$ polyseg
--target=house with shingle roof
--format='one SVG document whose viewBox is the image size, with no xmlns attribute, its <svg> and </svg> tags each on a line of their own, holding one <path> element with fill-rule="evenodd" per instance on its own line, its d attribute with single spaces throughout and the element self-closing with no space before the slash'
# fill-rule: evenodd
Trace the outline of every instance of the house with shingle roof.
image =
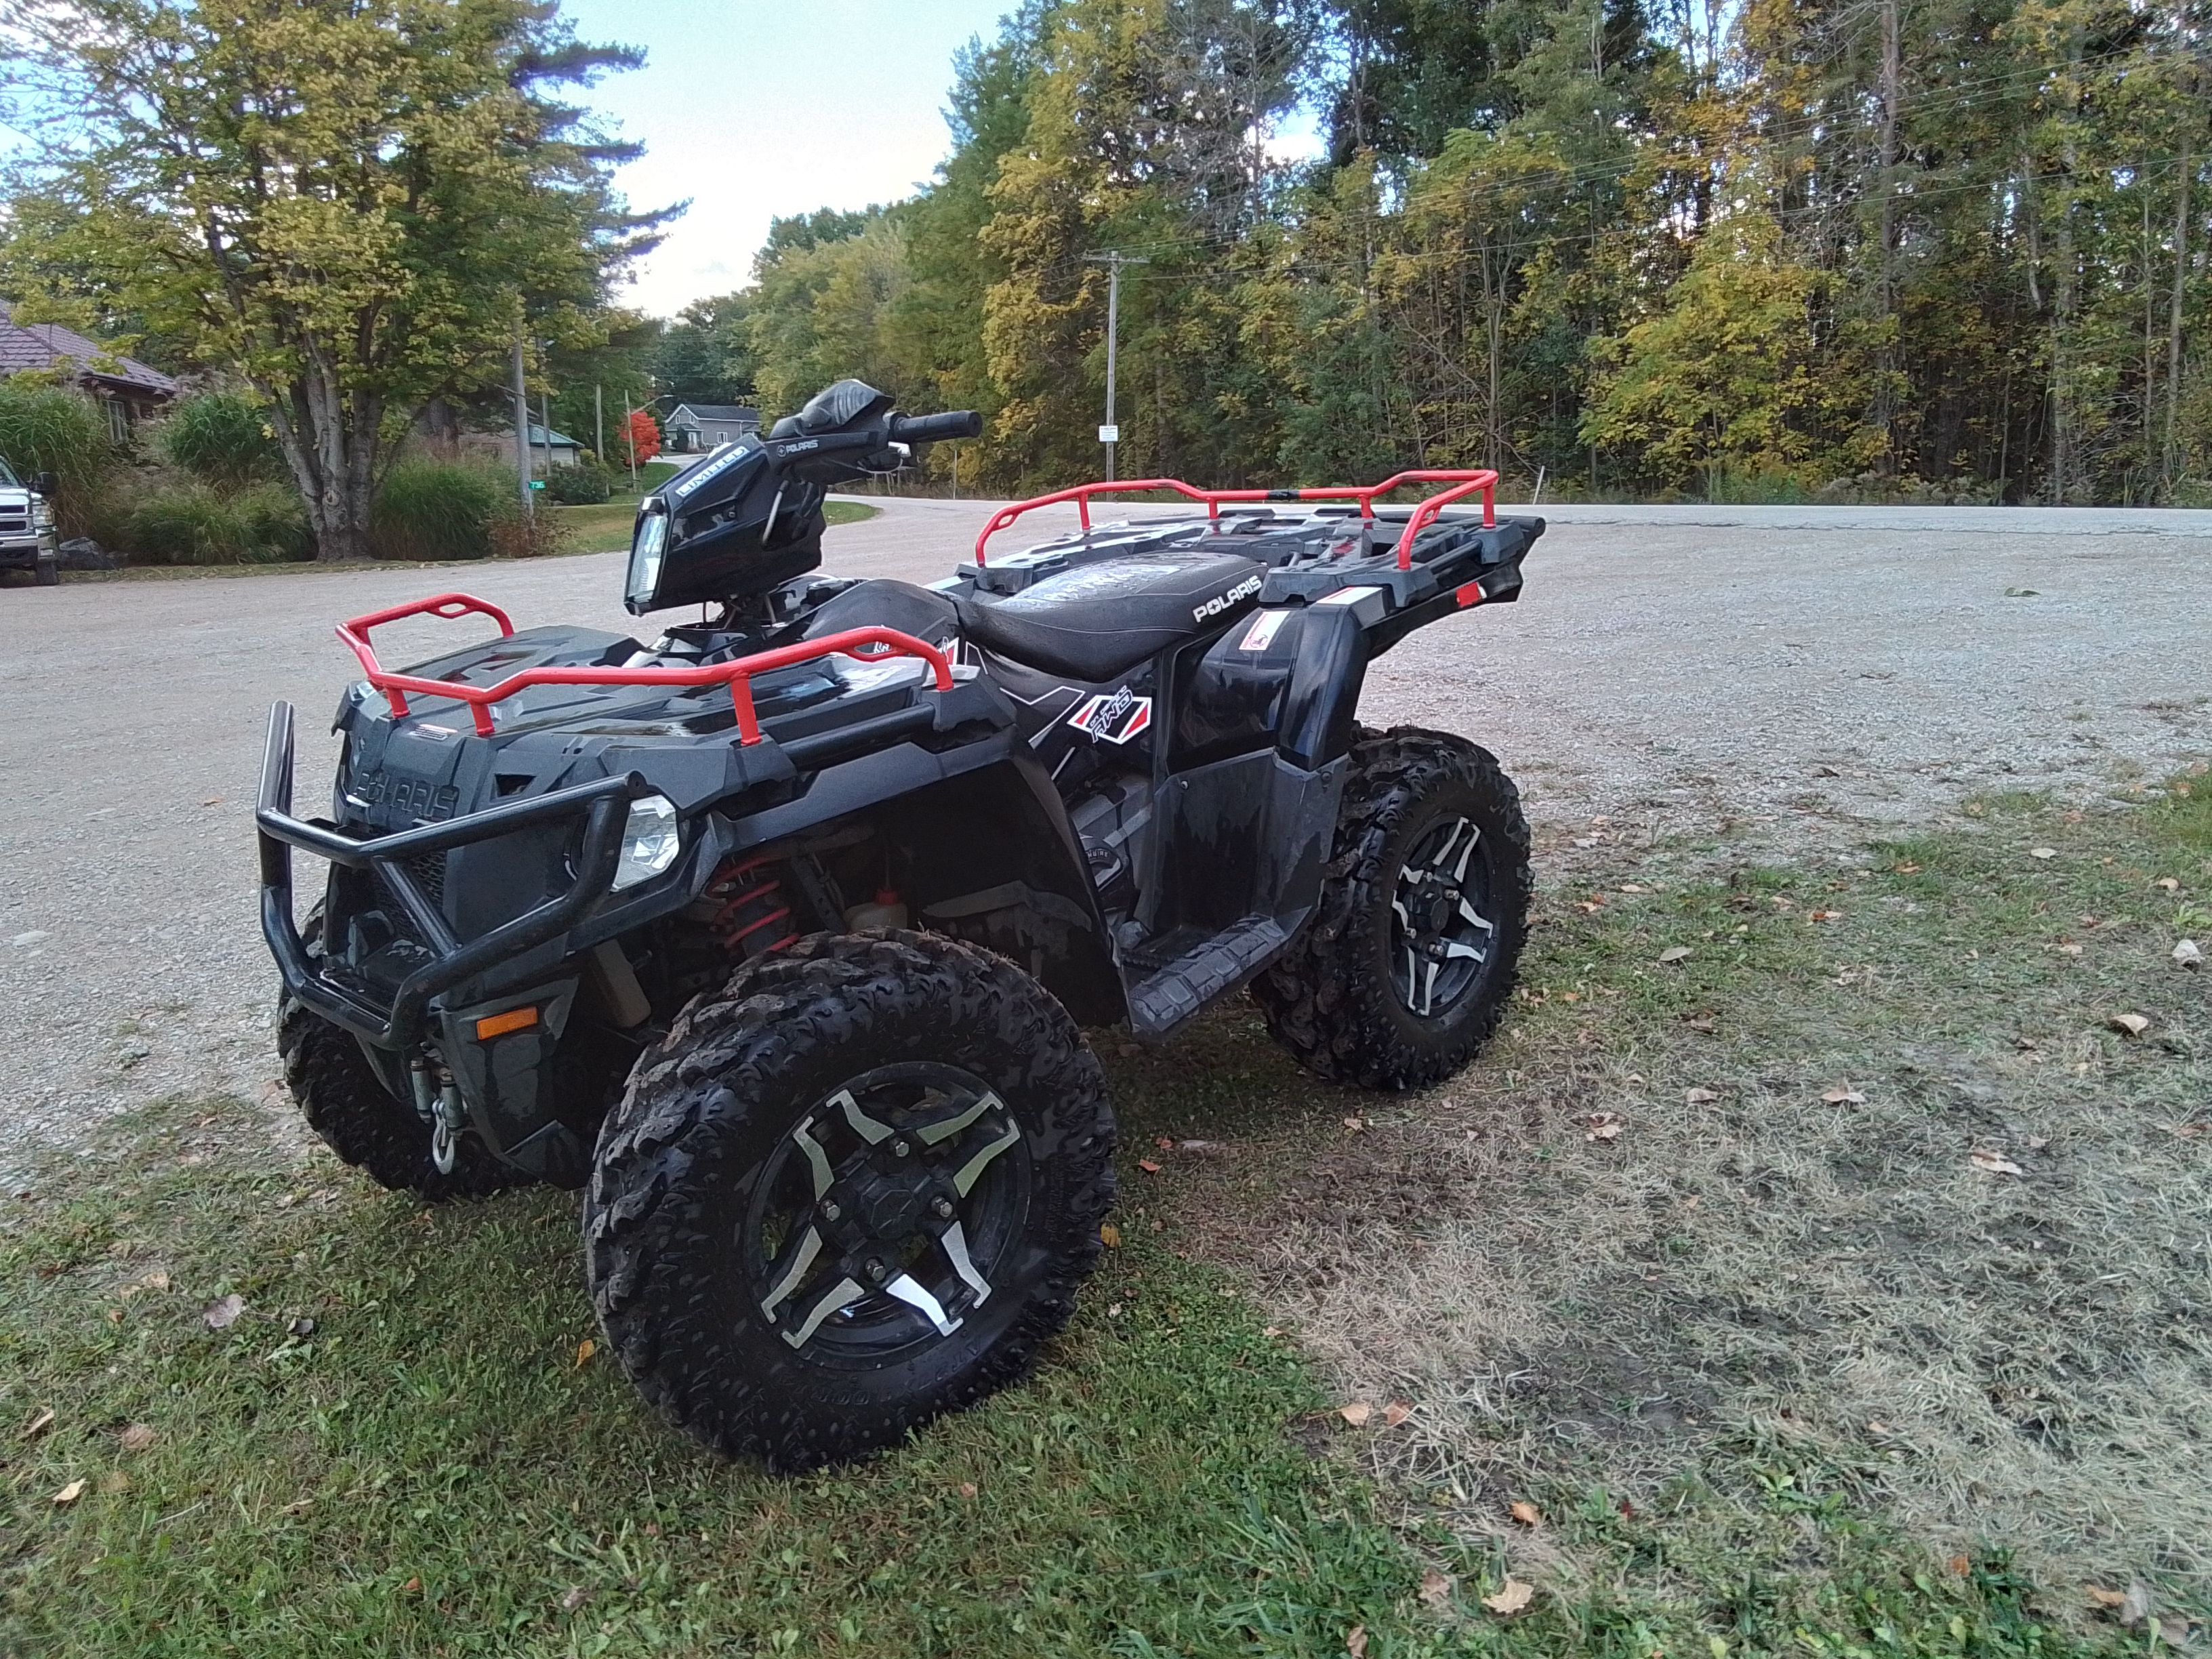
<svg viewBox="0 0 2212 1659">
<path fill-rule="evenodd" d="M 0 301 L 0 378 L 28 371 L 50 372 L 102 403 L 112 433 L 120 441 L 135 422 L 150 416 L 178 395 L 182 387 L 178 380 L 135 359 L 117 355 L 100 343 L 57 323 L 23 324 L 14 321 L 12 302 Z"/>
</svg>

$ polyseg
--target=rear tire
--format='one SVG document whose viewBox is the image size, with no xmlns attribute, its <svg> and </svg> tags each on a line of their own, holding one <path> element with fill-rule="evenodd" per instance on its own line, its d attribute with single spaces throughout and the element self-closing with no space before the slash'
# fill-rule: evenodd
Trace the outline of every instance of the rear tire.
<svg viewBox="0 0 2212 1659">
<path fill-rule="evenodd" d="M 410 1192 L 428 1202 L 481 1197 L 528 1182 L 530 1177 L 497 1159 L 471 1131 L 459 1136 L 453 1170 L 441 1173 L 432 1159 L 432 1132 L 410 1103 L 400 1102 L 384 1087 L 354 1036 L 286 994 L 279 998 L 278 1042 L 286 1084 L 311 1128 L 342 1159 L 388 1189 Z M 311 958 L 320 955 L 320 911 L 301 930 Z"/>
<path fill-rule="evenodd" d="M 1251 988 L 1273 1036 L 1308 1069 L 1334 1081 L 1392 1091 L 1434 1085 L 1459 1072 L 1476 1056 L 1497 1026 L 1515 981 L 1532 886 L 1528 832 L 1516 787 L 1488 751 L 1454 736 L 1403 726 L 1358 742 L 1317 910 L 1289 950 Z"/>
<path fill-rule="evenodd" d="M 723 990 L 696 999 L 633 1073 L 629 1091 L 603 1127 L 583 1216 L 589 1285 L 610 1346 L 643 1395 L 714 1449 L 793 1471 L 850 1459 L 897 1443 L 915 1426 L 1016 1382 L 1071 1316 L 1076 1290 L 1098 1261 L 1100 1223 L 1114 1200 L 1113 1124 L 1101 1070 L 1069 1016 L 1043 988 L 1003 958 L 943 937 L 895 932 L 811 936 L 741 968 Z"/>
<path fill-rule="evenodd" d="M 57 560 L 41 560 L 35 562 L 34 582 L 39 586 L 55 586 L 59 585 L 60 568 Z"/>
</svg>

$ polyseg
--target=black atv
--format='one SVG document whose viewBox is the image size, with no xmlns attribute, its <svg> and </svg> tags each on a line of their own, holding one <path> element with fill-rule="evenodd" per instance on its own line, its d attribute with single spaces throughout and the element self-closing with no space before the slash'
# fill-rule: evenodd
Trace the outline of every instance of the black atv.
<svg viewBox="0 0 2212 1659">
<path fill-rule="evenodd" d="M 1365 664 L 1414 629 L 1475 605 L 1513 601 L 1540 520 L 1495 520 L 1489 472 L 1412 472 L 1367 489 L 1202 492 L 1171 480 L 1089 486 L 1001 509 L 955 578 L 934 587 L 818 576 L 825 488 L 907 464 L 912 444 L 976 434 L 972 414 L 898 417 L 884 395 L 845 380 L 760 437 L 720 447 L 641 504 L 626 592 L 634 614 L 704 602 L 714 620 L 671 628 L 654 645 L 576 627 L 515 629 L 495 606 L 454 593 L 356 619 L 338 629 L 367 672 L 338 702 L 343 746 L 329 820 L 292 815 L 292 708 L 273 709 L 258 806 L 263 927 L 284 981 L 279 1036 L 289 1085 L 316 1132 L 376 1181 L 435 1200 L 535 1181 L 581 1188 L 589 1283 L 609 1343 L 642 1392 L 711 1446 L 794 1468 L 867 1452 L 1016 1378 L 1068 1317 L 1114 1197 L 1114 1116 L 1083 1027 L 1123 1024 L 1155 1042 L 1247 985 L 1284 1046 L 1321 1076 L 1376 1090 L 1431 1085 L 1468 1064 L 1496 1025 L 1514 977 L 1529 890 L 1528 836 L 1515 789 L 1488 752 L 1454 735 L 1354 724 Z M 500 635 L 399 673 L 378 664 L 370 630 L 409 615 L 488 617 Z M 983 544 L 1034 506 L 1076 501 L 1082 532 L 996 561 Z M 1189 515 L 1092 526 L 1089 500 L 1105 490 L 1173 491 L 1204 505 Z M 322 902 L 295 916 L 293 849 L 329 860 Z M 1451 485 L 1413 508 L 1378 507 L 1387 490 L 1418 480 Z M 1480 491 L 1480 517 L 1441 509 Z"/>
</svg>

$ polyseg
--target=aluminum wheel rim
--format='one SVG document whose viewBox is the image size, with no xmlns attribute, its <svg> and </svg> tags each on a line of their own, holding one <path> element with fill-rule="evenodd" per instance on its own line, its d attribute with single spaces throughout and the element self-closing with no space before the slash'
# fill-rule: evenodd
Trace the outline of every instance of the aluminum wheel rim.
<svg viewBox="0 0 2212 1659">
<path fill-rule="evenodd" d="M 1443 1019 L 1467 1000 L 1486 975 L 1494 951 L 1496 927 L 1490 916 L 1490 881 L 1479 827 L 1462 815 L 1434 823 L 1419 836 L 1393 878 L 1390 902 L 1389 959 L 1393 986 L 1401 1006 L 1418 1019 Z"/>
<path fill-rule="evenodd" d="M 880 1067 L 847 1082 L 817 1102 L 780 1140 L 757 1181 L 739 1237 L 746 1294 L 755 1310 L 788 1347 L 817 1364 L 874 1370 L 913 1357 L 957 1332 L 1001 1290 L 1026 1221 L 1030 1169 L 1028 1150 L 1012 1111 L 990 1085 L 963 1069 L 932 1062 Z"/>
</svg>

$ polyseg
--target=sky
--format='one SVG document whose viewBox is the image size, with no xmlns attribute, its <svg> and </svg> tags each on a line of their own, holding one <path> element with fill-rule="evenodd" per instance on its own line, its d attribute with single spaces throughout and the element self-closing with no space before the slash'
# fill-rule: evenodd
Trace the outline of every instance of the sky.
<svg viewBox="0 0 2212 1659">
<path fill-rule="evenodd" d="M 637 266 L 635 283 L 618 302 L 665 318 L 693 300 L 742 288 L 772 219 L 826 207 L 850 210 L 902 198 L 927 182 L 951 144 L 944 118 L 955 52 L 974 35 L 992 36 L 1008 0 L 566 0 L 563 9 L 584 40 L 641 46 L 647 54 L 643 70 L 608 77 L 587 94 L 592 106 L 647 153 L 618 174 L 618 183 L 636 209 L 691 200 L 662 246 Z"/>
</svg>

